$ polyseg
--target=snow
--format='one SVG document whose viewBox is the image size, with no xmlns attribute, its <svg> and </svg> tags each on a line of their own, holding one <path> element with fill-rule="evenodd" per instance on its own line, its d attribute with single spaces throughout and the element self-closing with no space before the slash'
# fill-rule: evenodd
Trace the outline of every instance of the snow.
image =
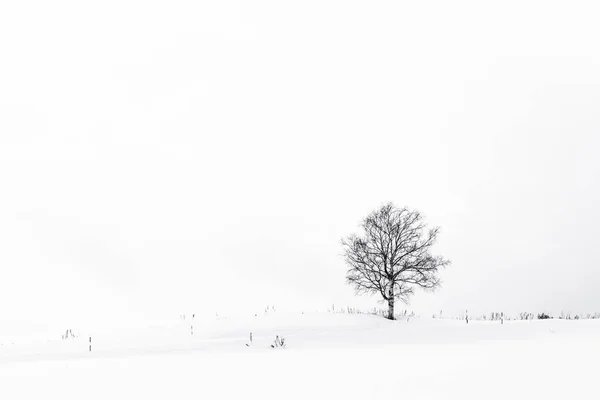
<svg viewBox="0 0 600 400">
<path fill-rule="evenodd" d="M 0 399 L 37 399 L 41 398 L 80 399 L 194 399 L 198 398 L 223 399 L 249 398 L 270 399 L 297 399 L 320 398 L 367 399 L 375 397 L 425 399 L 587 398 L 597 398 L 598 385 L 595 366 L 600 358 L 600 320 L 496 321 L 469 321 L 412 318 L 408 321 L 388 321 L 378 316 L 362 314 L 300 313 L 273 313 L 241 317 L 164 321 L 144 325 L 107 327 L 101 332 L 74 331 L 78 338 L 62 340 L 58 331 L 56 337 L 36 338 L 0 338 Z M 285 338 L 287 348 L 270 348 L 276 335 Z M 88 351 L 88 335 L 92 335 L 92 352 Z M 253 335 L 252 345 L 248 347 L 250 331 Z M 195 335 L 189 334 L 192 321 Z"/>
</svg>

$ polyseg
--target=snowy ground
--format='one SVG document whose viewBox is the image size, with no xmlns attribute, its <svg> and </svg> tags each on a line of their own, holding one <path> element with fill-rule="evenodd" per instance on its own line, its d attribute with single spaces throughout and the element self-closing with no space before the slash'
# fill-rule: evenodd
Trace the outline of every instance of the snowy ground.
<svg viewBox="0 0 600 400">
<path fill-rule="evenodd" d="M 322 398 L 367 399 L 376 397 L 416 399 L 565 399 L 600 399 L 597 364 L 600 359 L 600 320 L 567 320 L 489 322 L 423 319 L 414 318 L 409 321 L 388 321 L 378 316 L 337 314 L 273 314 L 254 317 L 194 321 L 194 336 L 190 334 L 190 320 L 133 329 L 119 327 L 93 337 L 93 352 L 88 352 L 88 332 L 75 339 L 63 340 L 54 338 L 0 341 L 0 399 L 207 399 L 299 399 Z M 276 334 L 286 338 L 286 349 L 270 348 Z M 253 332 L 253 344 L 248 348 L 249 332 Z"/>
</svg>

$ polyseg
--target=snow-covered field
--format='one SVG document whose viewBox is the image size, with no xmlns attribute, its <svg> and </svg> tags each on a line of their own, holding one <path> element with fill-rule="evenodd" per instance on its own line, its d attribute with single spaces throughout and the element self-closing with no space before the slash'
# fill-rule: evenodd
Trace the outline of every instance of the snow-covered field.
<svg viewBox="0 0 600 400">
<path fill-rule="evenodd" d="M 74 399 L 303 399 L 320 398 L 367 399 L 375 397 L 417 399 L 595 399 L 600 398 L 600 389 L 598 363 L 600 359 L 600 320 L 564 320 L 485 322 L 413 318 L 409 321 L 388 321 L 378 316 L 322 313 L 306 314 L 271 313 L 259 316 L 195 320 L 193 337 L 190 319 L 130 329 L 119 326 L 92 337 L 92 352 L 88 351 L 88 332 L 79 332 L 79 337 L 66 340 L 56 338 L 0 339 L 0 399 L 41 399 L 45 398 Z M 277 334 L 285 338 L 286 348 L 270 348 Z M 248 347 L 249 333 L 253 332 L 253 343 Z"/>
</svg>

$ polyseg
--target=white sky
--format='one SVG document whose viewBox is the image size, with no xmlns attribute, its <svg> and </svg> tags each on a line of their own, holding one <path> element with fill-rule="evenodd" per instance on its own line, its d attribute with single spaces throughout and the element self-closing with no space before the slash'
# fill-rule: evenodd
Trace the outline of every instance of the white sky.
<svg viewBox="0 0 600 400">
<path fill-rule="evenodd" d="M 7 1 L 0 3 L 0 320 L 64 320 L 132 313 L 229 312 L 236 304 L 243 310 L 262 310 L 266 304 L 294 308 L 376 304 L 374 299 L 356 297 L 346 284 L 339 239 L 357 230 L 357 224 L 369 211 L 387 201 L 420 209 L 431 223 L 442 227 L 438 251 L 454 263 L 443 275 L 444 287 L 435 294 L 417 294 L 410 306 L 424 312 L 443 309 L 449 312 L 532 311 L 600 311 L 600 221 L 598 180 L 600 169 L 600 58 L 598 8 L 593 2 L 504 2 L 352 1 L 118 1 Z"/>
</svg>

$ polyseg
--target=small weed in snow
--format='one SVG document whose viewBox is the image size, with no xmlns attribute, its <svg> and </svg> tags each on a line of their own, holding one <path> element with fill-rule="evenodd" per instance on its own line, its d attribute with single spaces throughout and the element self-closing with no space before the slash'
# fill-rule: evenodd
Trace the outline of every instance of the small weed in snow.
<svg viewBox="0 0 600 400">
<path fill-rule="evenodd" d="M 285 346 L 285 340 L 282 336 L 281 338 L 277 335 L 273 345 L 270 346 L 273 348 L 284 348 Z"/>
</svg>

